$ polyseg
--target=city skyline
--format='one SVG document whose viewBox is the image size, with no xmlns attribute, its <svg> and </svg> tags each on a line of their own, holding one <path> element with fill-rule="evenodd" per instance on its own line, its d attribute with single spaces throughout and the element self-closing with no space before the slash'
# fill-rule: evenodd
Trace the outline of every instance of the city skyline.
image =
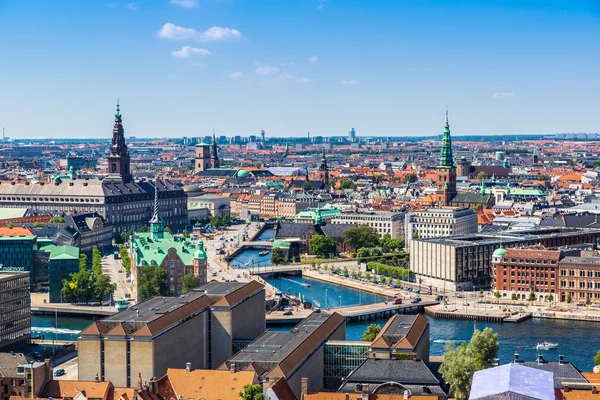
<svg viewBox="0 0 600 400">
<path fill-rule="evenodd" d="M 125 135 L 140 137 L 193 137 L 210 135 L 215 127 L 218 136 L 256 135 L 264 128 L 269 137 L 344 136 L 354 126 L 358 136 L 433 136 L 442 134 L 444 106 L 449 105 L 452 135 L 503 134 L 548 134 L 564 132 L 597 132 L 597 100 L 593 97 L 600 87 L 594 71 L 600 57 L 591 51 L 598 36 L 600 9 L 595 1 L 509 2 L 492 1 L 403 2 L 381 1 L 373 2 L 318 0 L 276 2 L 266 1 L 258 4 L 236 0 L 142 0 L 135 2 L 117 1 L 93 5 L 61 1 L 55 3 L 0 1 L 0 44 L 6 57 L 0 71 L 6 79 L 2 87 L 0 123 L 10 138 L 100 138 L 109 136 L 116 98 L 121 97 Z"/>
</svg>

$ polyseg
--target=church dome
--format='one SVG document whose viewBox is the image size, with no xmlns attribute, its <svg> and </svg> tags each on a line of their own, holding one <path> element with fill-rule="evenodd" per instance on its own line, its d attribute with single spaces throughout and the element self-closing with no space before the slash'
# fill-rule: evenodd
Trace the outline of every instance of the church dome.
<svg viewBox="0 0 600 400">
<path fill-rule="evenodd" d="M 242 169 L 237 172 L 237 177 L 244 178 L 249 176 L 249 175 L 248 171 Z"/>
<path fill-rule="evenodd" d="M 500 257 L 500 258 L 504 256 L 507 251 L 507 250 L 501 247 L 497 249 L 493 252 L 492 257 Z"/>
<path fill-rule="evenodd" d="M 194 254 L 194 258 L 197 259 L 203 259 L 207 258 L 207 255 L 204 249 L 204 244 L 202 240 L 200 239 L 197 244 L 197 245 L 198 248 Z"/>
</svg>

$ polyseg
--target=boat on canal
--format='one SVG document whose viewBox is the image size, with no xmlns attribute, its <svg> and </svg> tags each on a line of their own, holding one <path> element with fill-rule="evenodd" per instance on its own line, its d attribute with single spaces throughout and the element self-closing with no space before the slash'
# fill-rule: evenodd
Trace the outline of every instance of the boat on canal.
<svg viewBox="0 0 600 400">
<path fill-rule="evenodd" d="M 553 343 L 548 341 L 543 341 L 545 342 L 539 343 L 536 346 L 536 350 L 548 350 L 555 349 L 559 346 L 558 345 L 557 343 Z"/>
</svg>

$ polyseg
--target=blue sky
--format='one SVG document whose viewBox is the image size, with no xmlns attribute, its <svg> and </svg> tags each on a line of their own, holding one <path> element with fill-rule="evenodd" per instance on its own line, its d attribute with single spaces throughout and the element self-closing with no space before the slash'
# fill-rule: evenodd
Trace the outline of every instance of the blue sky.
<svg viewBox="0 0 600 400">
<path fill-rule="evenodd" d="M 0 0 L 0 123 L 11 137 L 110 137 L 116 97 L 120 98 L 126 134 L 141 137 L 175 137 L 210 135 L 214 127 L 219 135 L 251 135 L 265 128 L 268 136 L 343 135 L 353 126 L 359 135 L 433 135 L 442 132 L 446 104 L 449 108 L 453 134 L 496 134 L 600 131 L 600 2 L 596 0 L 534 1 L 518 0 L 369 0 Z"/>
</svg>

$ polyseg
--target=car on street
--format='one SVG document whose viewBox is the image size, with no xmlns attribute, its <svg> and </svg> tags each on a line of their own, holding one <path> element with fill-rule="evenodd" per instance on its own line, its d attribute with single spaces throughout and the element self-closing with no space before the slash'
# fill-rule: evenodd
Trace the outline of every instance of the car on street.
<svg viewBox="0 0 600 400">
<path fill-rule="evenodd" d="M 290 310 L 288 310 L 284 312 L 284 313 L 282 314 L 286 316 L 293 315 L 293 312 Z"/>
<path fill-rule="evenodd" d="M 410 302 L 414 304 L 419 303 L 421 302 L 421 298 L 419 297 L 417 297 L 415 298 Z"/>
<path fill-rule="evenodd" d="M 442 302 L 440 301 L 444 301 L 444 296 L 442 295 L 438 295 L 437 297 L 436 295 L 435 301 Z"/>
<path fill-rule="evenodd" d="M 59 369 L 54 372 L 54 376 L 57 377 L 65 375 L 66 373 L 64 369 L 61 368 Z"/>
</svg>

